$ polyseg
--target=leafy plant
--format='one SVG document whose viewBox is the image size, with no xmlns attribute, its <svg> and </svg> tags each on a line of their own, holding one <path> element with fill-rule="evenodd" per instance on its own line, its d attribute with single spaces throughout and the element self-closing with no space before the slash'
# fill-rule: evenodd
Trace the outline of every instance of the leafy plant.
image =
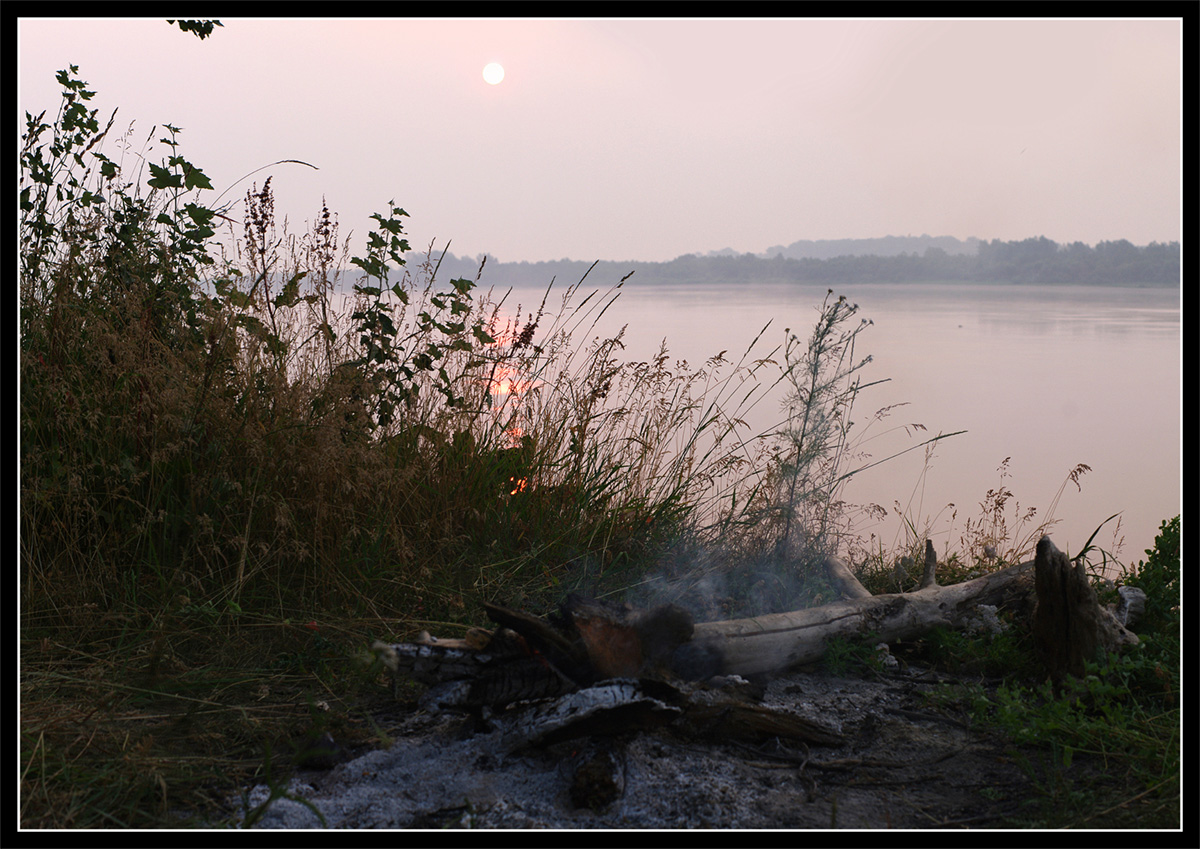
<svg viewBox="0 0 1200 849">
<path fill-rule="evenodd" d="M 348 364 L 361 369 L 371 389 L 371 415 L 381 428 L 386 428 L 395 421 L 397 405 L 414 403 L 420 386 L 419 373 L 436 375 L 434 386 L 451 408 L 460 402 L 445 360 L 451 352 L 471 352 L 481 346 L 496 343 L 485 331 L 485 318 L 473 308 L 471 293 L 476 283 L 466 279 L 451 280 L 449 289 L 429 295 L 425 301 L 415 306 L 415 320 L 410 328 L 404 326 L 405 309 L 410 306 L 410 294 L 403 281 L 388 285 L 392 266 L 405 266 L 404 253 L 410 250 L 400 219 L 408 214 L 389 201 L 389 215 L 373 214 L 379 228 L 368 235 L 367 257 L 354 257 L 350 262 L 368 274 L 367 284 L 357 283 L 354 288 L 360 298 L 352 317 L 362 350 L 362 356 Z"/>
<path fill-rule="evenodd" d="M 177 25 L 182 32 L 190 32 L 197 36 L 200 40 L 203 40 L 212 34 L 215 27 L 222 27 L 223 25 L 220 21 L 214 20 L 177 20 L 168 19 L 167 23 L 173 23 Z"/>
<path fill-rule="evenodd" d="M 1141 633 L 1160 636 L 1169 641 L 1178 634 L 1181 614 L 1181 592 L 1180 581 L 1181 559 L 1180 536 L 1180 515 L 1171 519 L 1162 521 L 1154 548 L 1146 550 L 1147 560 L 1141 560 L 1124 575 L 1121 582 L 1125 585 L 1142 589 L 1147 595 L 1146 609 L 1141 624 L 1136 628 Z"/>
<path fill-rule="evenodd" d="M 896 654 L 902 654 L 908 661 L 925 663 L 963 675 L 979 675 L 992 677 L 1028 675 L 1035 669 L 1027 632 L 1016 626 L 1006 617 L 1002 622 L 1003 628 L 999 632 L 958 630 L 937 626 L 914 640 L 906 641 L 896 648 Z"/>
<path fill-rule="evenodd" d="M 878 635 L 868 633 L 859 638 L 836 637 L 827 641 L 821 659 L 821 666 L 829 675 L 838 676 L 876 672 L 881 671 L 884 667 L 883 655 L 873 647 L 878 643 Z"/>
</svg>

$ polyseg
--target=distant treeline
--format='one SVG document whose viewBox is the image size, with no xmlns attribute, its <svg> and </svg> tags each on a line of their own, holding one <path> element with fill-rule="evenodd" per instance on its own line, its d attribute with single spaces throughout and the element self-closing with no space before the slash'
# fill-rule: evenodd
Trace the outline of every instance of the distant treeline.
<svg viewBox="0 0 1200 849">
<path fill-rule="evenodd" d="M 876 238 L 800 240 L 786 246 L 776 245 L 758 254 L 768 259 L 782 254 L 784 258 L 803 259 L 830 259 L 843 256 L 896 256 L 903 253 L 922 254 L 930 247 L 940 248 L 952 255 L 964 254 L 975 255 L 980 240 L 972 236 L 964 241 L 951 236 L 933 236 L 923 234 L 919 236 L 888 236 Z M 709 252 L 709 255 L 738 255 L 736 251 L 727 248 L 720 251 Z"/>
<path fill-rule="evenodd" d="M 1042 236 L 1019 241 L 980 241 L 974 254 L 954 254 L 930 245 L 921 254 L 904 252 L 897 255 L 845 255 L 826 259 L 774 257 L 769 259 L 754 254 L 705 256 L 689 254 L 664 263 L 600 261 L 588 279 L 593 283 L 609 282 L 635 271 L 639 284 L 893 283 L 946 281 L 951 282 L 1149 286 L 1176 286 L 1180 284 L 1181 258 L 1180 242 L 1156 243 L 1140 247 L 1125 240 L 1100 242 L 1093 247 L 1079 241 L 1063 246 Z M 483 286 L 526 286 L 556 279 L 560 283 L 575 283 L 581 278 L 593 263 L 566 259 L 554 261 L 504 263 L 489 258 L 480 281 Z M 439 277 L 476 277 L 482 257 L 457 257 L 448 253 L 442 260 Z"/>
</svg>

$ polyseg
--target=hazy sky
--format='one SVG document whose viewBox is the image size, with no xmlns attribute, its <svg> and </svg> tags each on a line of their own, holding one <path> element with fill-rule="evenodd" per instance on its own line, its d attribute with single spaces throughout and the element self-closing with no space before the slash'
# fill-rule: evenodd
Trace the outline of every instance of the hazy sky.
<svg viewBox="0 0 1200 849">
<path fill-rule="evenodd" d="M 54 72 L 76 63 L 104 117 L 119 106 L 115 130 L 135 122 L 132 151 L 138 153 L 155 123 L 183 127 L 182 153 L 209 175 L 218 195 L 251 171 L 280 159 L 300 159 L 320 168 L 278 165 L 232 187 L 229 201 L 272 174 L 278 209 L 300 224 L 318 214 L 323 195 L 346 233 L 362 236 L 391 199 L 407 210 L 413 248 L 449 241 L 456 255 L 487 253 L 499 260 L 661 260 L 728 247 L 749 253 L 798 240 L 923 234 L 1010 240 L 1042 235 L 1059 242 L 1128 239 L 1137 244 L 1181 239 L 1181 23 L 1177 20 L 950 20 L 222 19 L 224 26 L 203 42 L 157 18 L 126 20 L 23 19 L 19 27 L 19 108 L 53 115 L 60 100 Z M 499 85 L 485 83 L 482 68 L 500 62 L 507 73 Z M 115 160 L 120 150 L 114 138 L 104 149 Z"/>
</svg>

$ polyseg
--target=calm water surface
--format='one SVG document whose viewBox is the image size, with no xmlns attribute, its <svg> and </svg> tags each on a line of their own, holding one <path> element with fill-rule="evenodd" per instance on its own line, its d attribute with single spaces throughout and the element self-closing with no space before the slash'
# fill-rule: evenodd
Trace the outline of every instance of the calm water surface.
<svg viewBox="0 0 1200 849">
<path fill-rule="evenodd" d="M 852 503 L 877 503 L 890 511 L 885 521 L 858 526 L 890 547 L 904 540 L 896 502 L 918 527 L 927 526 L 939 550 L 956 547 L 967 518 L 978 519 L 986 491 L 1003 483 L 1023 510 L 1032 506 L 1044 517 L 1070 470 L 1082 462 L 1092 469 L 1080 479 L 1082 492 L 1069 482 L 1053 516 L 1060 520 L 1051 533 L 1058 547 L 1074 554 L 1106 517 L 1121 512 L 1122 561 L 1137 560 L 1152 543 L 1160 522 L 1181 511 L 1181 331 L 1179 290 L 1069 286 L 1055 287 L 867 284 L 837 288 L 874 324 L 859 337 L 858 355 L 873 355 L 863 381 L 891 379 L 862 393 L 856 405 L 856 430 L 872 438 L 862 446 L 878 460 L 939 432 L 968 431 L 940 443 L 927 468 L 923 448 L 867 471 L 850 481 L 843 495 Z M 704 286 L 639 287 L 632 278 L 596 329 L 609 334 L 626 325 L 626 356 L 639 360 L 652 356 L 665 338 L 672 356 L 698 365 L 722 349 L 735 361 L 767 322 L 772 324 L 754 351 L 760 357 L 784 341 L 786 327 L 807 340 L 827 288 L 810 286 L 735 288 Z M 779 396 L 758 405 L 749 423 L 763 430 L 780 420 Z M 542 291 L 513 291 L 508 304 L 538 302 Z M 867 429 L 875 411 L 892 404 L 907 404 Z M 1096 541 L 1111 551 L 1115 521 L 1105 525 Z M 909 437 L 896 425 L 922 423 L 929 432 Z M 997 467 L 1010 458 L 1003 481 Z"/>
</svg>

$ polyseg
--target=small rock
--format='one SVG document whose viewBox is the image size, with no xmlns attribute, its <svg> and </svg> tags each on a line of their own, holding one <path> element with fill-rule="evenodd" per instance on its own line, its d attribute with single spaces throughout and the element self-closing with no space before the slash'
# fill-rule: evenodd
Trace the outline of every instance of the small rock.
<svg viewBox="0 0 1200 849">
<path fill-rule="evenodd" d="M 1120 600 L 1115 614 L 1122 625 L 1129 626 L 1144 614 L 1147 595 L 1141 588 L 1123 586 L 1118 589 Z"/>
</svg>

